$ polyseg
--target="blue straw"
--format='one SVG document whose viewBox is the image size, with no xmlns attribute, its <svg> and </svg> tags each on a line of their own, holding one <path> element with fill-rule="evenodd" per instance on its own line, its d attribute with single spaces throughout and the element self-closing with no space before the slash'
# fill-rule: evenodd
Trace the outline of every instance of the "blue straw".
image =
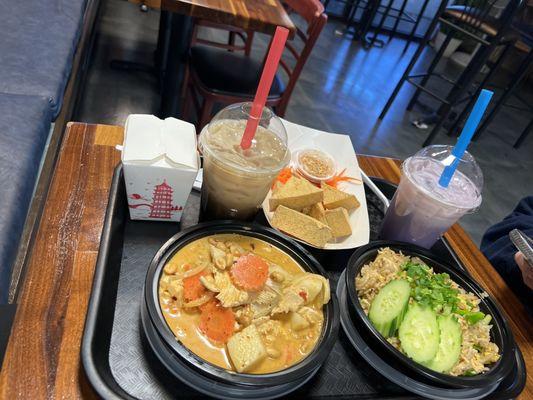
<svg viewBox="0 0 533 400">
<path fill-rule="evenodd" d="M 474 106 L 458 139 L 456 144 L 452 150 L 451 154 L 456 158 L 454 160 L 450 165 L 446 166 L 439 180 L 439 185 L 446 188 L 449 184 L 465 151 L 470 143 L 473 136 L 493 95 L 493 92 L 488 90 L 482 89 L 482 90 Z"/>
</svg>

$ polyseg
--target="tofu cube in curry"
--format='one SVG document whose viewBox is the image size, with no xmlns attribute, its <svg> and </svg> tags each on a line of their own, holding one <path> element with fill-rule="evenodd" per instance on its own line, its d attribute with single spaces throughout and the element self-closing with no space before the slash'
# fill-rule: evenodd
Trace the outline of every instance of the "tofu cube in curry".
<svg viewBox="0 0 533 400">
<path fill-rule="evenodd" d="M 238 373 L 245 372 L 254 367 L 264 359 L 267 355 L 266 349 L 262 341 L 259 333 L 255 325 L 250 325 L 240 332 L 233 335 L 227 343 L 227 348 L 232 362 Z"/>
</svg>

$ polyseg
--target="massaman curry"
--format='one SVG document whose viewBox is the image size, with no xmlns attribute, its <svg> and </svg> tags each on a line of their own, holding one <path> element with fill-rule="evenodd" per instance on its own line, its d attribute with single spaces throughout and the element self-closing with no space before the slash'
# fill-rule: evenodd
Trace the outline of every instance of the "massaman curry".
<svg viewBox="0 0 533 400">
<path fill-rule="evenodd" d="M 269 373 L 285 369 L 299 362 L 312 352 L 321 334 L 324 318 L 322 307 L 330 300 L 329 281 L 320 275 L 305 272 L 290 256 L 265 241 L 237 234 L 221 234 L 200 239 L 188 244 L 178 251 L 164 267 L 159 284 L 160 303 L 165 320 L 177 339 L 190 350 L 203 359 L 224 369 L 254 374 Z"/>
</svg>

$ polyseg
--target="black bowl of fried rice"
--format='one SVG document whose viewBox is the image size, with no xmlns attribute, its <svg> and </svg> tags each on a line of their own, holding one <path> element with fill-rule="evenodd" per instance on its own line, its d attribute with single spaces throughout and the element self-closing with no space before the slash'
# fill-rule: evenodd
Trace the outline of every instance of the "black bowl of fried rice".
<svg viewBox="0 0 533 400">
<path fill-rule="evenodd" d="M 360 248 L 349 259 L 345 275 L 348 296 L 347 305 L 351 319 L 366 343 L 382 357 L 401 370 L 424 381 L 434 385 L 453 388 L 480 387 L 499 382 L 507 376 L 512 368 L 516 345 L 509 326 L 499 307 L 490 295 L 466 273 L 440 259 L 424 248 L 410 244 L 390 241 L 376 241 Z M 369 318 L 369 311 L 379 291 L 390 282 L 397 279 L 406 280 L 410 285 L 409 304 L 405 307 L 420 307 L 450 318 L 459 323 L 461 328 L 461 348 L 457 361 L 449 371 L 439 372 L 421 363 L 415 361 L 407 355 L 398 336 L 400 329 L 387 338 L 383 336 Z"/>
</svg>

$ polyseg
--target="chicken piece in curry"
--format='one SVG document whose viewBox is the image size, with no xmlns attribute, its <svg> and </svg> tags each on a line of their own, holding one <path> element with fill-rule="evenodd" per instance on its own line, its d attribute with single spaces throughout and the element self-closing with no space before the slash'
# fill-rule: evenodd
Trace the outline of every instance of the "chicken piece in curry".
<svg viewBox="0 0 533 400">
<path fill-rule="evenodd" d="M 330 299 L 330 289 L 328 280 L 320 275 L 307 272 L 290 256 L 267 242 L 248 236 L 233 234 L 221 234 L 200 239 L 186 245 L 175 254 L 164 267 L 159 284 L 159 299 L 164 318 L 177 339 L 198 356 L 214 365 L 228 370 L 254 374 L 264 374 L 282 370 L 298 363 L 313 351 L 321 335 L 324 320 L 323 307 Z"/>
</svg>

